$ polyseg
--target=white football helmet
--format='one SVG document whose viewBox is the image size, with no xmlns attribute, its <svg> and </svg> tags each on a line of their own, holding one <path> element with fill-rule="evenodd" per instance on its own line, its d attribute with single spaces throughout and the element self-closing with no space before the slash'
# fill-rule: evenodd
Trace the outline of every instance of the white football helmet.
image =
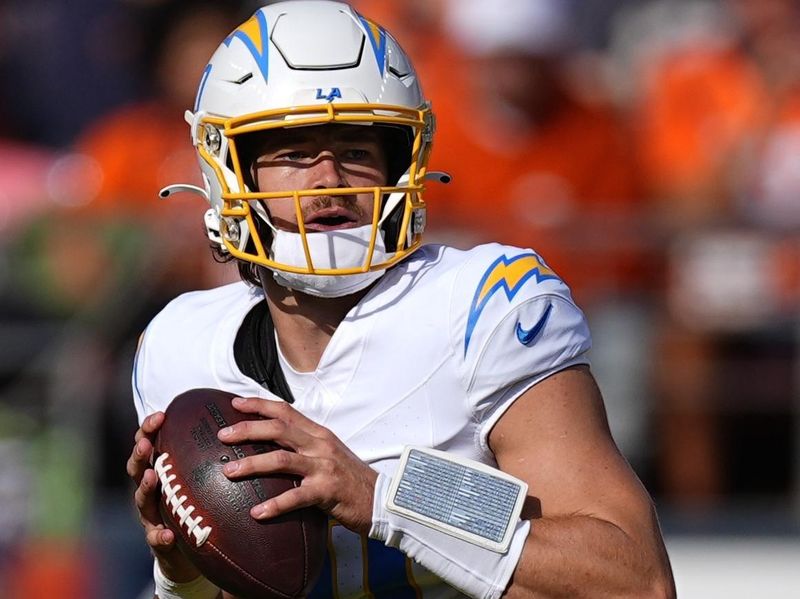
<svg viewBox="0 0 800 599">
<path fill-rule="evenodd" d="M 425 175 L 447 181 L 447 175 L 426 172 L 435 122 L 408 57 L 385 29 L 361 15 L 346 4 L 324 0 L 292 0 L 264 6 L 223 41 L 203 72 L 193 112 L 186 113 L 207 189 L 176 185 L 161 190 L 163 198 L 175 191 L 195 191 L 205 196 L 211 205 L 204 218 L 210 239 L 233 257 L 271 268 L 280 283 L 317 295 L 342 295 L 363 287 L 420 246 L 425 222 L 425 204 L 422 198 Z M 240 163 L 240 136 L 282 128 L 334 123 L 393 127 L 395 132 L 403 131 L 401 147 L 387 148 L 387 153 L 402 151 L 401 168 L 386 186 L 368 188 L 290 189 L 266 193 L 247 188 L 247 165 Z M 353 240 L 306 231 L 300 218 L 295 252 L 301 259 L 282 260 L 275 241 L 287 241 L 273 226 L 262 200 L 270 198 L 294 198 L 296 212 L 300 214 L 300 198 L 308 196 L 337 196 L 372 193 L 375 205 L 372 227 L 356 241 L 364 250 L 352 252 Z M 343 276 L 354 281 L 352 285 L 331 285 L 331 279 Z M 343 249 L 347 256 L 338 260 L 327 256 Z"/>
</svg>

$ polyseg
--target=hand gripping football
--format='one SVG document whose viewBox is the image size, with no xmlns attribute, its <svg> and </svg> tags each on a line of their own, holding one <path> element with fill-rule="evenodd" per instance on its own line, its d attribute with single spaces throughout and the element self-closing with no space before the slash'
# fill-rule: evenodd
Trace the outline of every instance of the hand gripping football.
<svg viewBox="0 0 800 599">
<path fill-rule="evenodd" d="M 175 534 L 181 549 L 202 574 L 222 589 L 242 598 L 282 599 L 300 597 L 308 593 L 319 575 L 326 554 L 327 516 L 316 508 L 305 508 L 265 521 L 256 520 L 248 514 L 251 507 L 300 484 L 299 477 L 278 474 L 232 482 L 221 471 L 226 462 L 270 451 L 279 447 L 273 444 L 226 445 L 217 440 L 218 429 L 239 421 L 259 418 L 238 412 L 230 405 L 234 394 L 212 389 L 194 389 L 177 396 L 166 410 L 166 417 L 155 441 L 154 467 L 161 486 L 160 508 L 165 523 Z"/>
</svg>

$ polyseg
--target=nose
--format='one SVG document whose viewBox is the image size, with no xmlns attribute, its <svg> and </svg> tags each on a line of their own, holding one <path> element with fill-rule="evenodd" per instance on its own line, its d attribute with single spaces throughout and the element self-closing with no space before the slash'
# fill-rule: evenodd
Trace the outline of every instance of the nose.
<svg viewBox="0 0 800 599">
<path fill-rule="evenodd" d="M 345 187 L 346 185 L 342 167 L 333 152 L 326 150 L 318 155 L 313 167 L 313 172 L 311 184 L 312 189 L 332 188 Z"/>
</svg>

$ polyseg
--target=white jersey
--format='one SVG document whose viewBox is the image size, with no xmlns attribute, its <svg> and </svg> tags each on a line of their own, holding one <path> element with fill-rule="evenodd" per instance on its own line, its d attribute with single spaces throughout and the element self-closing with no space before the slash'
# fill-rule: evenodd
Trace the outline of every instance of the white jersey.
<svg viewBox="0 0 800 599">
<path fill-rule="evenodd" d="M 520 394 L 554 372 L 586 361 L 591 339 L 584 316 L 572 301 L 568 288 L 535 252 L 491 243 L 466 252 L 442 246 L 424 246 L 405 261 L 388 271 L 338 326 L 314 373 L 296 373 L 281 360 L 298 410 L 336 434 L 357 456 L 379 471 L 392 474 L 405 445 L 428 446 L 496 466 L 487 438 L 494 424 Z M 133 383 L 135 403 L 140 422 L 150 413 L 165 409 L 173 397 L 195 387 L 219 388 L 241 396 L 274 399 L 272 394 L 238 369 L 234 355 L 234 340 L 245 316 L 264 296 L 262 291 L 237 282 L 217 289 L 184 294 L 169 304 L 146 329 L 134 367 Z M 403 554 L 376 541 L 364 539 L 341 526 L 332 525 L 326 570 L 311 597 L 459 597 L 457 592 L 405 558 Z"/>
</svg>

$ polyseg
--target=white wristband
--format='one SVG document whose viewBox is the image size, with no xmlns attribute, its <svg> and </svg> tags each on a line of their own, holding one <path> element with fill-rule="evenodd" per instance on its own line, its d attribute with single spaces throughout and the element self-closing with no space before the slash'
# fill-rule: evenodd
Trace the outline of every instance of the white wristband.
<svg viewBox="0 0 800 599">
<path fill-rule="evenodd" d="M 160 568 L 157 560 L 154 560 L 153 577 L 155 585 L 155 593 L 159 599 L 217 599 L 221 590 L 202 575 L 189 582 L 183 583 L 178 583 L 167 578 L 163 573 Z"/>
<path fill-rule="evenodd" d="M 373 520 L 369 536 L 401 551 L 446 582 L 469 596 L 484 599 L 498 599 L 504 592 L 520 558 L 530 527 L 530 521 L 520 519 L 516 524 L 507 553 L 500 553 L 445 532 L 387 509 L 393 479 L 384 474 L 379 474 L 376 484 L 373 507 Z"/>
</svg>

